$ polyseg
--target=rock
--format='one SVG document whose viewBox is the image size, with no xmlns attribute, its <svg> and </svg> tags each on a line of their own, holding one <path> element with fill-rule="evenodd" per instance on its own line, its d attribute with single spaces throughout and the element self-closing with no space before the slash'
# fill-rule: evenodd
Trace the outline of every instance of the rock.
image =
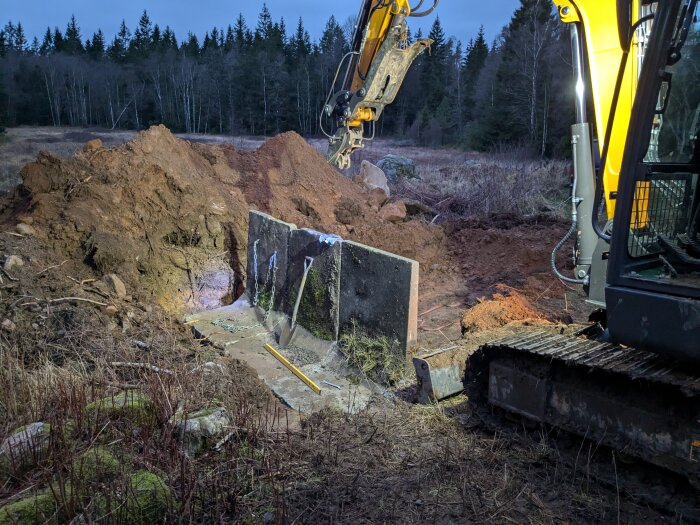
<svg viewBox="0 0 700 525">
<path fill-rule="evenodd" d="M 365 160 L 361 164 L 360 172 L 353 178 L 354 181 L 362 185 L 369 190 L 380 189 L 385 193 L 387 200 L 390 196 L 390 191 L 385 173 L 377 166 Z"/>
<path fill-rule="evenodd" d="M 127 294 L 126 287 L 122 280 L 115 274 L 108 274 L 103 277 L 103 281 L 107 284 L 112 294 L 119 298 L 124 298 Z"/>
<path fill-rule="evenodd" d="M 106 307 L 104 311 L 106 315 L 110 317 L 114 317 L 117 315 L 118 311 L 117 307 L 113 305 L 110 305 Z"/>
<path fill-rule="evenodd" d="M 55 499 L 50 491 L 46 490 L 35 495 L 26 497 L 8 504 L 0 509 L 0 525 L 20 524 L 25 525 L 40 525 L 48 523 L 57 523 L 56 518 L 57 504 Z"/>
<path fill-rule="evenodd" d="M 3 472 L 10 472 L 14 473 L 23 471 L 37 464 L 47 457 L 49 448 L 51 425 L 41 422 L 35 422 L 14 431 L 9 437 L 4 440 L 0 446 L 0 467 Z"/>
<path fill-rule="evenodd" d="M 16 268 L 24 266 L 24 262 L 22 258 L 16 255 L 11 255 L 6 258 L 4 265 L 4 271 L 10 271 Z"/>
<path fill-rule="evenodd" d="M 117 477 L 122 470 L 122 464 L 111 452 L 108 448 L 99 446 L 88 450 L 71 462 L 69 474 L 71 475 L 71 479 L 79 479 L 91 482 L 98 481 L 108 481 Z"/>
<path fill-rule="evenodd" d="M 379 214 L 380 218 L 386 221 L 396 223 L 402 222 L 406 219 L 407 213 L 406 206 L 403 201 L 397 201 L 399 202 L 386 204 L 380 211 Z"/>
<path fill-rule="evenodd" d="M 146 425 L 155 422 L 156 418 L 154 406 L 150 399 L 144 394 L 136 390 L 128 390 L 112 396 L 102 398 L 87 405 L 84 409 L 93 416 L 101 418 L 118 419 L 123 417 L 129 419 L 137 425 Z"/>
<path fill-rule="evenodd" d="M 464 161 L 463 166 L 469 168 L 476 168 L 481 167 L 481 162 L 478 161 L 473 159 L 468 159 Z"/>
<path fill-rule="evenodd" d="M 18 223 L 20 224 L 17 224 L 15 229 L 19 233 L 23 235 L 30 236 L 35 236 L 37 232 L 36 231 L 33 227 L 28 224 L 23 223 Z"/>
<path fill-rule="evenodd" d="M 226 370 L 222 364 L 210 361 L 192 369 L 190 373 L 197 373 L 208 374 L 215 373 L 224 374 Z"/>
<path fill-rule="evenodd" d="M 384 173 L 389 181 L 394 183 L 403 178 L 418 178 L 415 162 L 405 157 L 397 155 L 387 155 L 376 164 Z"/>
<path fill-rule="evenodd" d="M 375 206 L 380 207 L 385 204 L 388 199 L 389 195 L 381 188 L 375 188 L 370 191 L 368 202 L 369 206 Z"/>
<path fill-rule="evenodd" d="M 10 319 L 6 319 L 4 320 L 3 320 L 0 326 L 4 331 L 9 332 L 13 332 L 16 328 L 16 326 L 14 322 L 13 323 Z"/>
<path fill-rule="evenodd" d="M 231 423 L 224 407 L 207 409 L 188 414 L 185 418 L 176 424 L 176 435 L 181 439 L 187 453 L 192 458 L 207 448 L 213 445 L 218 438 L 222 437 Z"/>
<path fill-rule="evenodd" d="M 89 141 L 84 145 L 83 150 L 84 153 L 93 153 L 103 148 L 103 142 L 99 139 L 94 139 Z"/>
<path fill-rule="evenodd" d="M 157 523 L 164 523 L 173 501 L 171 490 L 160 476 L 147 470 L 142 470 L 129 477 L 127 489 L 120 493 L 114 493 L 109 500 L 103 496 L 99 496 L 96 506 L 100 516 L 117 517 L 118 523 L 128 523 L 134 525 L 149 525 Z"/>
</svg>

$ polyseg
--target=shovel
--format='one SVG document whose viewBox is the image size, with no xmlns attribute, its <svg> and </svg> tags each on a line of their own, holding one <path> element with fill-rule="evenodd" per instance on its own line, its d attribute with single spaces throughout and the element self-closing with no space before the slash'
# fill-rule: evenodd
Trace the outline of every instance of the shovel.
<svg viewBox="0 0 700 525">
<path fill-rule="evenodd" d="M 283 324 L 278 345 L 282 348 L 286 348 L 292 340 L 296 330 L 297 324 L 297 317 L 298 311 L 305 286 L 308 274 L 312 266 L 314 259 L 310 257 L 305 257 L 304 270 L 292 315 L 291 322 L 287 321 Z"/>
</svg>

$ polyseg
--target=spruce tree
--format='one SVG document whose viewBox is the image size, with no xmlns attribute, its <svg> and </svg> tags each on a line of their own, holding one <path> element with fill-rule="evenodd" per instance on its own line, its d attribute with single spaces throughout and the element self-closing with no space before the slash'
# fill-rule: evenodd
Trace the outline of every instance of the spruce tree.
<svg viewBox="0 0 700 525">
<path fill-rule="evenodd" d="M 40 55 L 49 55 L 53 51 L 54 47 L 53 39 L 53 35 L 50 28 L 48 26 L 44 35 L 39 51 Z"/>
<path fill-rule="evenodd" d="M 129 56 L 134 59 L 142 59 L 148 56 L 151 49 L 153 32 L 153 27 L 149 16 L 146 10 L 144 10 L 139 20 L 139 23 L 134 33 L 133 39 L 129 43 Z"/>
<path fill-rule="evenodd" d="M 81 39 L 80 30 L 77 24 L 76 18 L 73 14 L 67 25 L 63 43 L 61 51 L 68 54 L 81 54 L 84 50 L 83 44 Z"/>
</svg>

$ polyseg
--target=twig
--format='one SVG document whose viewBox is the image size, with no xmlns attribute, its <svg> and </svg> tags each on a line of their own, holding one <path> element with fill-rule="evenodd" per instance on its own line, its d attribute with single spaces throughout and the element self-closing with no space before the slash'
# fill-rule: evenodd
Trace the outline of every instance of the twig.
<svg viewBox="0 0 700 525">
<path fill-rule="evenodd" d="M 12 277 L 4 268 L 1 268 L 2 273 L 3 273 L 11 280 L 9 281 L 18 282 L 20 279 Z"/>
<path fill-rule="evenodd" d="M 76 301 L 85 302 L 96 305 L 105 307 L 109 304 L 100 302 L 85 298 L 75 297 L 65 297 L 61 298 L 45 300 L 39 300 L 35 302 L 21 304 L 20 306 L 31 306 L 39 304 L 41 302 L 45 302 L 48 304 L 53 304 L 63 302 Z"/>
<path fill-rule="evenodd" d="M 37 273 L 37 275 L 40 275 L 52 269 L 61 267 L 62 266 L 68 262 L 68 260 L 65 260 L 61 263 L 56 265 L 50 266 L 43 270 Z"/>
<path fill-rule="evenodd" d="M 167 369 L 163 369 L 147 363 L 127 362 L 110 362 L 109 365 L 113 367 L 136 368 L 147 369 L 157 373 L 162 373 L 173 376 L 176 375 L 175 372 Z"/>
<path fill-rule="evenodd" d="M 25 238 L 25 236 L 14 232 L 13 232 L 8 231 L 4 233 L 6 233 L 13 236 L 20 238 Z"/>
</svg>

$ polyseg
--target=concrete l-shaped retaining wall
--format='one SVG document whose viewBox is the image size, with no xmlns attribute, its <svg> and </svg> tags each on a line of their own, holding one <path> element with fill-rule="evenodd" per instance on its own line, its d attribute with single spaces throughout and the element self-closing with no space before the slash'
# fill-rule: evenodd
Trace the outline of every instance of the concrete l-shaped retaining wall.
<svg viewBox="0 0 700 525">
<path fill-rule="evenodd" d="M 297 227 L 256 211 L 251 211 L 249 225 L 247 275 L 248 296 L 253 304 L 265 310 L 272 309 L 291 317 L 308 257 L 313 258 L 301 299 L 297 322 L 322 340 L 338 340 L 351 330 L 359 330 L 371 337 L 386 337 L 407 360 L 414 352 L 417 342 L 418 288 L 419 264 L 415 261 L 330 235 Z"/>
</svg>

